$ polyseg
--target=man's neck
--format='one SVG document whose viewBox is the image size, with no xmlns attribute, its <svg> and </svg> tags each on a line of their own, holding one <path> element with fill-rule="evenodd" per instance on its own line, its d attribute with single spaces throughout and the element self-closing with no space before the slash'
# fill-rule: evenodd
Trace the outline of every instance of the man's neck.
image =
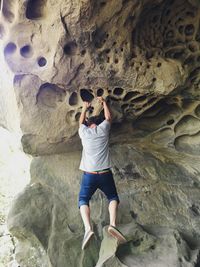
<svg viewBox="0 0 200 267">
<path fill-rule="evenodd" d="M 88 127 L 91 128 L 96 128 L 97 125 L 96 124 L 92 124 Z"/>
</svg>

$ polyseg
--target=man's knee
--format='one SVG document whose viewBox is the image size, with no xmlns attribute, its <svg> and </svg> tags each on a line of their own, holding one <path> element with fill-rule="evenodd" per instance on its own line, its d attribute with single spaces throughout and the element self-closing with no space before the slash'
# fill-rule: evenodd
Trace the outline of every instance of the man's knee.
<svg viewBox="0 0 200 267">
<path fill-rule="evenodd" d="M 83 198 L 79 198 L 78 204 L 79 210 L 81 206 L 85 205 L 89 206 L 89 199 L 88 198 L 84 198 L 83 200 Z"/>
<path fill-rule="evenodd" d="M 118 195 L 116 193 L 116 195 L 112 197 L 108 197 L 109 204 L 112 202 L 117 202 L 118 205 L 120 202 Z"/>
</svg>

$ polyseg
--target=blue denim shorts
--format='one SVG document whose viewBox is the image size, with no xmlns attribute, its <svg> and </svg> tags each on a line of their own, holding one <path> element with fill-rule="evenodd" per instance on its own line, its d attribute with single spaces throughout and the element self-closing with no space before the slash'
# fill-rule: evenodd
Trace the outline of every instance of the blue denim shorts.
<svg viewBox="0 0 200 267">
<path fill-rule="evenodd" d="M 116 200 L 119 204 L 119 199 L 116 188 L 112 173 L 113 172 L 109 171 L 105 173 L 95 174 L 84 172 L 83 174 L 81 186 L 79 196 L 79 209 L 81 205 L 88 205 L 89 207 L 89 202 L 92 196 L 95 192 L 99 188 L 106 196 L 109 202 L 113 200 Z"/>
</svg>

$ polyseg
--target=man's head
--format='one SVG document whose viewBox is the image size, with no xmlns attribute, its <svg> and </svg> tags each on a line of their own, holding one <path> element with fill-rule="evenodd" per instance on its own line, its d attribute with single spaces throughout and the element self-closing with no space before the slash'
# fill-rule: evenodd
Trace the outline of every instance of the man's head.
<svg viewBox="0 0 200 267">
<path fill-rule="evenodd" d="M 101 120 L 99 116 L 92 116 L 88 118 L 86 122 L 88 127 L 89 127 L 93 124 L 98 125 L 101 123 Z"/>
</svg>

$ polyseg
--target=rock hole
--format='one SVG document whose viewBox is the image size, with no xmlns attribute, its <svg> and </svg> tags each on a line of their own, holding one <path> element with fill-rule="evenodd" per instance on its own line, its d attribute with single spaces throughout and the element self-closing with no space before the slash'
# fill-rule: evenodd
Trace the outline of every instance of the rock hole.
<svg viewBox="0 0 200 267">
<path fill-rule="evenodd" d="M 157 15 L 153 17 L 152 21 L 153 23 L 157 23 L 159 16 Z"/>
<path fill-rule="evenodd" d="M 183 64 L 185 65 L 192 64 L 193 64 L 195 60 L 194 56 L 190 55 L 192 56 L 190 56 L 187 58 L 186 59 Z"/>
<path fill-rule="evenodd" d="M 48 0 L 29 0 L 27 4 L 26 13 L 26 17 L 29 19 L 33 20 L 38 19 L 44 16 L 45 14 L 45 9 L 47 1 Z"/>
<path fill-rule="evenodd" d="M 153 245 L 151 245 L 150 248 L 151 250 L 155 250 L 156 246 L 155 244 Z"/>
<path fill-rule="evenodd" d="M 184 30 L 184 26 L 182 25 L 181 24 L 178 28 L 179 33 L 182 34 L 183 34 Z"/>
<path fill-rule="evenodd" d="M 104 1 L 102 2 L 100 2 L 100 7 L 104 7 L 106 4 L 106 2 Z"/>
<path fill-rule="evenodd" d="M 166 38 L 170 38 L 170 39 L 174 37 L 174 33 L 171 29 L 168 33 L 167 31 Z"/>
<path fill-rule="evenodd" d="M 85 89 L 81 89 L 80 92 L 81 99 L 84 101 L 91 102 L 92 101 L 94 97 L 93 94 L 90 93 L 89 90 Z"/>
<path fill-rule="evenodd" d="M 162 64 L 159 62 L 157 64 L 158 69 L 160 67 L 161 67 Z"/>
<path fill-rule="evenodd" d="M 198 48 L 193 44 L 189 44 L 189 46 L 188 47 L 190 51 L 194 53 L 195 52 L 196 52 Z"/>
<path fill-rule="evenodd" d="M 171 11 L 172 10 L 168 9 L 165 14 L 166 16 L 170 16 L 169 15 Z"/>
<path fill-rule="evenodd" d="M 17 47 L 14 43 L 10 42 L 11 43 L 8 43 L 4 49 L 4 53 L 5 55 L 10 54 L 12 54 L 16 51 Z"/>
<path fill-rule="evenodd" d="M 153 52 L 151 51 L 147 51 L 145 55 L 146 59 L 148 60 L 153 57 Z"/>
<path fill-rule="evenodd" d="M 86 50 L 82 50 L 81 52 L 81 56 L 84 56 L 86 54 Z"/>
<path fill-rule="evenodd" d="M 155 82 L 156 80 L 155 76 L 152 80 L 152 82 Z"/>
<path fill-rule="evenodd" d="M 117 58 L 114 60 L 115 65 L 116 64 L 118 64 L 118 62 L 119 62 Z"/>
<path fill-rule="evenodd" d="M 200 216 L 200 210 L 199 206 L 198 206 L 194 204 L 190 207 L 190 209 L 192 212 L 194 216 Z"/>
<path fill-rule="evenodd" d="M 156 101 L 157 99 L 158 98 L 154 97 L 152 98 L 148 101 L 148 103 L 149 105 Z"/>
<path fill-rule="evenodd" d="M 95 30 L 92 34 L 92 39 L 94 43 L 94 46 L 98 49 L 102 47 L 104 43 L 104 41 L 106 38 L 106 33 L 101 29 L 99 28 Z"/>
<path fill-rule="evenodd" d="M 57 86 L 58 85 L 48 83 L 44 83 L 46 84 L 41 85 L 39 89 L 38 93 L 36 97 L 36 100 L 39 105 L 40 103 L 42 107 L 44 106 L 52 108 L 56 108 L 59 102 L 63 102 L 66 95 L 66 92 L 62 89 Z"/>
<path fill-rule="evenodd" d="M 199 29 L 196 35 L 195 40 L 198 42 L 200 42 L 200 28 Z M 198 26 L 200 27 L 200 25 Z"/>
<path fill-rule="evenodd" d="M 177 59 L 181 58 L 184 52 L 185 51 L 178 51 L 180 52 L 175 52 L 172 56 L 172 58 Z"/>
<path fill-rule="evenodd" d="M 167 121 L 167 125 L 171 125 L 175 122 L 174 119 L 171 119 Z"/>
<path fill-rule="evenodd" d="M 178 258 L 179 262 L 181 262 L 182 264 L 183 261 L 181 257 Z"/>
<path fill-rule="evenodd" d="M 189 36 L 194 34 L 195 29 L 193 24 L 188 24 L 190 25 L 186 25 L 185 29 L 184 33 L 185 31 L 185 35 Z"/>
<path fill-rule="evenodd" d="M 76 51 L 77 47 L 77 46 L 76 42 L 73 41 L 68 43 L 64 46 L 63 50 L 66 55 L 74 55 Z"/>
<path fill-rule="evenodd" d="M 75 120 L 78 121 L 79 121 L 79 120 L 81 113 L 82 112 L 79 112 L 75 114 Z"/>
<path fill-rule="evenodd" d="M 47 64 L 47 60 L 43 57 L 40 57 L 38 60 L 38 65 L 41 67 L 45 66 Z"/>
<path fill-rule="evenodd" d="M 26 45 L 24 46 L 20 49 L 20 53 L 22 57 L 27 58 L 28 58 L 32 57 L 33 53 L 32 47 L 30 45 Z"/>
<path fill-rule="evenodd" d="M 133 103 L 144 101 L 146 98 L 145 94 L 144 96 L 141 96 L 130 101 Z"/>
<path fill-rule="evenodd" d="M 110 49 L 106 49 L 105 52 L 106 54 L 110 53 Z"/>
<path fill-rule="evenodd" d="M 129 105 L 130 104 L 123 104 L 121 107 L 123 110 L 127 108 Z"/>
<path fill-rule="evenodd" d="M 15 17 L 14 14 L 8 9 L 10 8 L 8 4 L 8 7 L 3 1 L 3 7 L 2 12 L 5 18 L 11 23 L 12 23 Z M 0 4 L 1 6 L 1 2 Z"/>
<path fill-rule="evenodd" d="M 136 58 L 137 56 L 135 52 L 133 51 L 130 55 L 130 59 Z"/>
<path fill-rule="evenodd" d="M 135 111 L 136 113 L 141 111 L 142 109 L 143 108 L 139 108 L 135 109 Z"/>
<path fill-rule="evenodd" d="M 100 87 L 97 91 L 97 95 L 98 97 L 103 95 L 104 94 L 104 90 L 101 88 Z"/>
<path fill-rule="evenodd" d="M 118 99 L 113 96 L 110 96 L 109 98 L 110 100 L 118 102 Z"/>
<path fill-rule="evenodd" d="M 113 92 L 113 94 L 117 95 L 121 95 L 122 94 L 124 90 L 122 88 L 118 87 L 116 87 Z"/>
<path fill-rule="evenodd" d="M 70 95 L 69 100 L 69 105 L 72 106 L 76 105 L 78 101 L 78 97 L 76 92 L 74 92 Z"/>
<path fill-rule="evenodd" d="M 135 92 L 131 91 L 127 93 L 123 99 L 123 101 L 127 101 L 134 97 L 134 96 L 138 95 L 138 92 Z"/>
</svg>

